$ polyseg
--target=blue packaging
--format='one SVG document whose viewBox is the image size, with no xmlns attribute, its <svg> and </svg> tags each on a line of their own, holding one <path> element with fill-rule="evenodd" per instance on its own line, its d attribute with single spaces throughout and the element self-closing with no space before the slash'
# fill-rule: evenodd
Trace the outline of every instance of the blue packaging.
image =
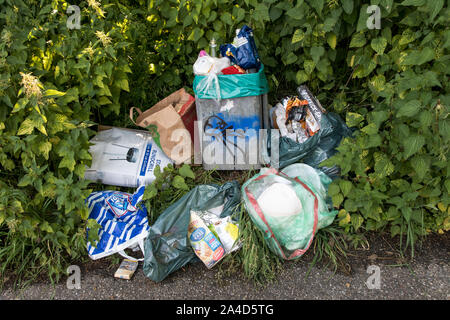
<svg viewBox="0 0 450 320">
<path fill-rule="evenodd" d="M 245 24 L 239 32 L 234 40 L 233 44 L 226 44 L 220 46 L 220 52 L 223 57 L 228 57 L 232 63 L 236 64 L 245 69 L 250 69 L 254 68 L 258 70 L 261 64 L 259 56 L 256 47 L 253 35 L 253 30 Z"/>
</svg>

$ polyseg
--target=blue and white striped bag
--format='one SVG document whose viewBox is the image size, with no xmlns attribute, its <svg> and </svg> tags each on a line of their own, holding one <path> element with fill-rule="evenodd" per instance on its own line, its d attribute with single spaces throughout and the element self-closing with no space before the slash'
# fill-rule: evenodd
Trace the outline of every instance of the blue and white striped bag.
<svg viewBox="0 0 450 320">
<path fill-rule="evenodd" d="M 137 261 L 142 261 L 143 259 L 136 259 L 129 256 L 123 251 L 128 248 L 135 250 L 140 249 L 144 253 L 144 247 L 143 242 L 149 232 L 150 227 L 148 223 L 147 212 L 146 207 L 139 208 L 138 205 L 144 195 L 145 186 L 140 186 L 134 194 L 130 194 L 117 191 L 103 191 L 91 193 L 85 202 L 89 209 L 89 219 L 95 219 L 101 227 L 98 232 L 99 239 L 94 245 L 88 241 L 87 246 L 88 253 L 91 259 L 95 260 L 117 253 L 126 258 Z"/>
</svg>

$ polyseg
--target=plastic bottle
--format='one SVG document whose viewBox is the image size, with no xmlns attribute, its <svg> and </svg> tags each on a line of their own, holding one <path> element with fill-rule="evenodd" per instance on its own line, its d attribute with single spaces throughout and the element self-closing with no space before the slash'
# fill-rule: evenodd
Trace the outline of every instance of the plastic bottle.
<svg viewBox="0 0 450 320">
<path fill-rule="evenodd" d="M 210 42 L 210 56 L 214 58 L 216 57 L 216 45 L 217 47 L 216 42 L 214 37 L 213 37 Z"/>
<path fill-rule="evenodd" d="M 236 30 L 236 35 L 234 39 L 233 40 L 233 44 L 236 48 L 238 45 L 238 37 L 240 30 L 241 29 L 236 29 L 235 32 Z"/>
</svg>

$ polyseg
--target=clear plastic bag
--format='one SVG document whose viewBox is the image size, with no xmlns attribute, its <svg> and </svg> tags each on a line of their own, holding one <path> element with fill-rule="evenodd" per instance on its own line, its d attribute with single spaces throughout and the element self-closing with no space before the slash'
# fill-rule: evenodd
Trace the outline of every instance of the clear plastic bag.
<svg viewBox="0 0 450 320">
<path fill-rule="evenodd" d="M 264 233 L 269 247 L 275 254 L 287 260 L 296 259 L 305 253 L 311 244 L 316 232 L 332 223 L 338 211 L 329 211 L 327 203 L 327 189 L 332 180 L 322 172 L 304 164 L 294 164 L 280 171 L 264 168 L 255 176 L 246 182 L 242 187 L 242 192 L 245 205 L 252 220 Z M 299 212 L 286 215 L 281 212 L 279 217 L 269 213 L 260 200 L 266 190 L 278 183 L 284 184 L 294 191 L 296 196 L 300 202 Z M 280 206 L 280 211 L 284 201 L 289 201 L 287 197 L 281 197 L 274 195 L 273 200 L 275 206 Z"/>
</svg>

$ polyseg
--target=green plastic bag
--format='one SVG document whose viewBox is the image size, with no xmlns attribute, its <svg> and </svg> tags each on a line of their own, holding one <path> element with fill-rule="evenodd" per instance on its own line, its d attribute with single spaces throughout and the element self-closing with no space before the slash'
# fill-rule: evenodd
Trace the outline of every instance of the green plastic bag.
<svg viewBox="0 0 450 320">
<path fill-rule="evenodd" d="M 339 170 L 336 166 L 331 168 L 325 167 L 320 167 L 319 164 L 323 161 L 329 158 L 336 153 L 336 147 L 338 147 L 343 137 L 349 136 L 353 133 L 346 125 L 344 121 L 335 113 L 329 112 L 323 114 L 320 124 L 320 130 L 314 135 L 308 139 L 303 143 L 298 143 L 287 137 L 280 137 L 279 142 L 279 168 L 284 168 L 291 164 L 296 163 L 300 161 L 320 170 L 332 178 L 336 178 L 339 174 Z"/>
<path fill-rule="evenodd" d="M 264 73 L 264 66 L 262 65 L 257 73 L 240 74 L 230 75 L 219 75 L 217 76 L 220 89 L 220 99 L 228 99 L 241 97 L 254 96 L 265 94 L 269 91 L 267 80 Z M 219 98 L 216 93 L 215 82 L 212 83 L 206 91 L 200 91 L 199 88 L 203 87 L 202 82 L 207 80 L 207 76 L 195 76 L 193 84 L 193 89 L 197 99 L 212 99 L 216 100 Z"/>
<path fill-rule="evenodd" d="M 298 258 L 304 254 L 310 246 L 317 231 L 331 224 L 337 214 L 336 210 L 329 211 L 327 200 L 327 189 L 332 180 L 324 173 L 305 164 L 292 164 L 280 172 L 273 168 L 264 168 L 256 175 L 244 183 L 242 187 L 242 193 L 245 205 L 252 220 L 258 228 L 264 232 L 265 239 L 271 251 L 284 259 L 289 260 Z M 301 209 L 296 215 L 278 217 L 271 216 L 262 210 L 260 206 L 261 200 L 260 196 L 270 187 L 276 184 L 288 185 L 294 191 L 301 204 Z M 274 203 L 275 208 L 278 203 Z"/>
<path fill-rule="evenodd" d="M 197 258 L 190 244 L 187 236 L 191 210 L 205 210 L 224 205 L 220 218 L 231 215 L 240 201 L 240 196 L 239 183 L 235 181 L 228 182 L 221 186 L 217 185 L 198 185 L 173 204 L 162 213 L 151 227 L 144 244 L 144 262 L 143 269 L 145 275 L 155 282 L 159 282 L 166 278 L 169 274 L 177 270 Z"/>
</svg>

